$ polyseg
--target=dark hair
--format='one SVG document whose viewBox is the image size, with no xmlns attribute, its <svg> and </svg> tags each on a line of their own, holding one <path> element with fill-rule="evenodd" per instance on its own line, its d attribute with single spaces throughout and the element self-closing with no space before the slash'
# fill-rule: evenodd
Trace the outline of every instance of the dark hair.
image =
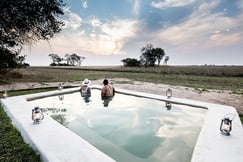
<svg viewBox="0 0 243 162">
<path fill-rule="evenodd" d="M 109 83 L 107 79 L 104 79 L 103 83 L 104 85 L 108 85 L 108 83 Z"/>
</svg>

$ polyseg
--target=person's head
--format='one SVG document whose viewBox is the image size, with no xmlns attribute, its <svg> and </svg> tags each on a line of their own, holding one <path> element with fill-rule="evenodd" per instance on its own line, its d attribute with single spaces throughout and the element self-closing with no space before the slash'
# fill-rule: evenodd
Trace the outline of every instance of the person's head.
<svg viewBox="0 0 243 162">
<path fill-rule="evenodd" d="M 104 85 L 108 85 L 109 83 L 110 82 L 106 79 L 104 79 L 103 83 Z"/>
<path fill-rule="evenodd" d="M 91 84 L 91 81 L 87 79 L 86 78 L 83 82 L 82 80 L 82 85 L 85 86 L 87 86 Z"/>
</svg>

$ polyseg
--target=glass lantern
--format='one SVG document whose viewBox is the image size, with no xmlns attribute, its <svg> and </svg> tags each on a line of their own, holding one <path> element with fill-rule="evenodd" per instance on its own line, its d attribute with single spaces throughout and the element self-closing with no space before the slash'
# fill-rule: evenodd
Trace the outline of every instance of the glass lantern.
<svg viewBox="0 0 243 162">
<path fill-rule="evenodd" d="M 58 83 L 58 89 L 61 90 L 63 89 L 63 83 Z"/>
<path fill-rule="evenodd" d="M 234 119 L 235 115 L 233 114 L 226 114 L 221 121 L 220 128 L 220 130 L 223 135 L 230 136 L 230 133 L 232 129 L 232 120 Z"/>
<path fill-rule="evenodd" d="M 166 96 L 169 100 L 172 96 L 172 91 L 169 87 L 166 91 Z M 172 106 L 171 102 L 167 101 L 166 100 L 165 105 L 167 109 L 167 110 L 171 110 L 171 106 Z"/>
<path fill-rule="evenodd" d="M 171 102 L 166 101 L 165 104 L 166 107 L 168 111 L 171 110 L 172 105 Z"/>
<path fill-rule="evenodd" d="M 172 96 L 172 91 L 169 87 L 166 91 L 166 94 L 167 98 L 171 98 Z"/>
<path fill-rule="evenodd" d="M 63 101 L 64 99 L 64 95 L 59 95 L 58 97 L 60 101 Z"/>
<path fill-rule="evenodd" d="M 7 98 L 8 96 L 7 90 L 4 90 L 3 94 L 3 98 Z"/>
<path fill-rule="evenodd" d="M 44 115 L 42 111 L 39 107 L 34 107 L 36 108 L 32 109 L 32 119 L 34 123 L 34 124 L 38 124 L 40 121 L 44 119 Z"/>
</svg>

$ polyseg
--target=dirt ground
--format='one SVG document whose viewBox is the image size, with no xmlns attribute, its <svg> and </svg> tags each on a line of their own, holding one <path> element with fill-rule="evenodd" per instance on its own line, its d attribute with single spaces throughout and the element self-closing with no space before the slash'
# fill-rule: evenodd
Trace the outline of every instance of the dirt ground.
<svg viewBox="0 0 243 162">
<path fill-rule="evenodd" d="M 213 90 L 202 91 L 187 87 L 177 86 L 171 86 L 164 84 L 157 84 L 144 82 L 134 81 L 128 80 L 130 79 L 113 78 L 111 80 L 115 88 L 127 89 L 137 91 L 150 93 L 164 95 L 167 88 L 170 87 L 172 90 L 174 98 L 175 97 L 180 98 L 184 98 L 188 99 L 201 101 L 226 105 L 232 106 L 235 107 L 238 112 L 238 113 L 243 114 L 243 96 L 239 95 L 233 94 L 229 91 Z M 23 83 L 16 83 L 9 85 L 0 85 L 0 92 L 3 92 L 5 90 L 9 91 L 12 90 L 31 89 L 49 87 L 54 87 L 58 85 L 58 83 L 46 83 L 30 82 L 27 82 Z M 68 86 L 79 86 L 82 84 L 79 82 L 65 82 L 63 87 Z M 93 86 L 94 85 L 102 85 L 102 80 L 96 80 L 92 81 Z"/>
</svg>

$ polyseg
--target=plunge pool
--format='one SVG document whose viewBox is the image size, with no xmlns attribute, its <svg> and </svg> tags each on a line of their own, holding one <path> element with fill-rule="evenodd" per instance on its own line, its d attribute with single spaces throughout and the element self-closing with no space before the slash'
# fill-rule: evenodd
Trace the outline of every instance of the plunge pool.
<svg viewBox="0 0 243 162">
<path fill-rule="evenodd" d="M 10 118 L 14 126 L 18 129 L 26 143 L 39 153 L 43 162 L 81 162 L 79 161 L 92 162 L 137 161 L 139 162 L 146 161 L 184 161 L 197 162 L 201 161 L 208 162 L 212 161 L 229 162 L 238 162 L 243 161 L 243 131 L 241 121 L 235 108 L 231 106 L 215 104 L 192 100 L 173 97 L 168 99 L 166 96 L 120 89 L 116 88 L 117 93 L 113 99 L 109 102 L 102 101 L 100 97 L 100 92 L 101 86 L 95 85 L 92 88 L 92 97 L 84 100 L 78 92 L 80 87 L 27 95 L 5 98 L 0 100 L 2 106 Z M 222 118 L 227 114 L 235 114 L 235 118 L 232 122 L 232 130 L 229 137 L 221 134 L 219 129 Z M 46 114 L 44 120 L 39 124 L 33 124 L 31 117 L 32 110 L 35 106 L 39 106 L 44 109 Z M 164 108 L 164 101 L 173 103 L 171 109 Z M 118 93 L 127 94 L 122 96 Z"/>
<path fill-rule="evenodd" d="M 166 108 L 163 101 L 141 97 L 116 93 L 114 97 L 106 100 L 101 100 L 100 94 L 100 90 L 92 89 L 92 96 L 88 98 L 81 97 L 79 92 L 49 97 L 30 101 L 33 106 L 39 106 L 48 115 L 66 127 L 115 160 L 119 162 L 131 161 L 136 162 L 158 162 L 162 161 L 169 162 L 180 160 L 180 162 L 187 162 L 191 160 L 192 153 L 204 120 L 207 110 L 183 105 L 173 104 L 171 108 Z"/>
</svg>

